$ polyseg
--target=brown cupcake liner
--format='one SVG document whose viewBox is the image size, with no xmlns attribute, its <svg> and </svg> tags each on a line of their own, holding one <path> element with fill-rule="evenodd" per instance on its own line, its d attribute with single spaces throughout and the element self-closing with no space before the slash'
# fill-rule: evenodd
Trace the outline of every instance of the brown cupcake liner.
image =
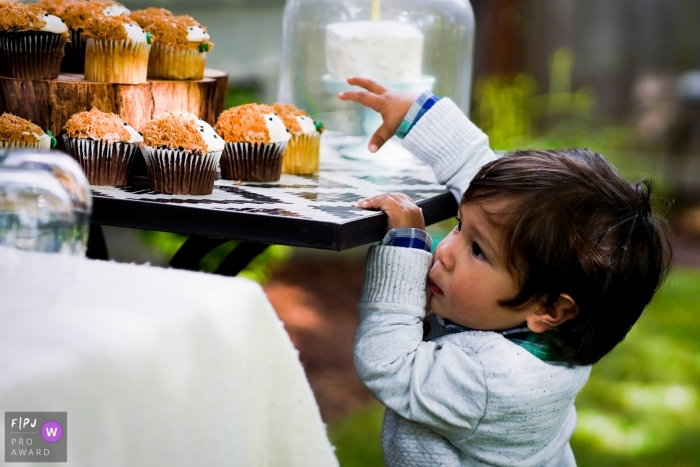
<svg viewBox="0 0 700 467">
<path fill-rule="evenodd" d="M 207 195 L 212 193 L 215 179 L 217 166 L 221 157 L 221 151 L 210 152 L 200 156 L 183 149 L 157 148 L 146 146 L 141 147 L 147 168 L 150 187 L 153 191 L 170 194 L 189 195 Z"/>
<path fill-rule="evenodd" d="M 133 161 L 140 150 L 138 144 L 133 143 L 119 142 L 112 143 L 84 138 L 72 138 L 67 135 L 63 135 L 64 144 L 67 151 L 80 165 L 91 185 L 114 186 L 126 186 Z"/>
<path fill-rule="evenodd" d="M 18 142 L 10 141 L 0 141 L 0 149 L 17 148 L 31 148 L 43 150 L 47 150 L 51 149 L 51 140 L 49 139 L 46 141 L 38 141 L 34 144 L 22 144 Z"/>
<path fill-rule="evenodd" d="M 85 58 L 86 44 L 82 37 L 83 28 L 69 29 L 70 41 L 65 48 L 65 54 L 60 66 L 61 72 L 68 73 L 83 73 L 85 66 Z"/>
<path fill-rule="evenodd" d="M 236 143 L 226 143 L 221 160 L 221 173 L 223 179 L 263 182 L 276 181 L 280 179 L 284 152 L 288 142 L 273 143 L 267 145 L 255 143 L 238 142 Z"/>
<path fill-rule="evenodd" d="M 10 30 L 2 30 L 0 34 L 0 74 L 7 77 L 27 79 L 56 79 L 60 72 L 60 65 L 67 39 L 61 34 L 57 34 L 44 31 Z"/>
<path fill-rule="evenodd" d="M 302 175 L 307 175 L 316 173 L 319 169 L 320 151 L 320 134 L 309 135 L 306 134 L 292 135 L 284 153 L 282 169 L 283 173 Z"/>
<path fill-rule="evenodd" d="M 88 38 L 86 42 L 84 79 L 91 81 L 124 84 L 141 84 L 147 82 L 148 57 L 151 45 L 144 43 L 129 40 L 117 41 L 104 41 Z"/>
<path fill-rule="evenodd" d="M 201 52 L 197 49 L 177 49 L 157 42 L 152 45 L 148 63 L 148 78 L 184 80 L 199 80 L 203 78 L 206 60 L 206 52 Z"/>
</svg>

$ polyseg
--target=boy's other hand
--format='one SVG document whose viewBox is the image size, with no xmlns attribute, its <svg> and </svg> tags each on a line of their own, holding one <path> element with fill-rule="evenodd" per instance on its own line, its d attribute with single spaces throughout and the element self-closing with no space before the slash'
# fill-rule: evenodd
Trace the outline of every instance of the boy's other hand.
<svg viewBox="0 0 700 467">
<path fill-rule="evenodd" d="M 349 77 L 347 83 L 361 87 L 368 91 L 351 91 L 339 93 L 339 99 L 357 102 L 380 113 L 383 119 L 383 123 L 371 138 L 369 145 L 370 152 L 375 152 L 389 139 L 395 134 L 412 105 L 420 95 L 417 94 L 397 92 L 387 88 L 375 81 L 365 78 Z"/>
<path fill-rule="evenodd" d="M 389 193 L 368 198 L 362 199 L 358 201 L 358 206 L 364 209 L 378 209 L 383 211 L 388 215 L 387 231 L 396 228 L 415 228 L 425 230 L 425 224 L 422 209 L 418 207 L 410 197 L 402 193 Z"/>
</svg>

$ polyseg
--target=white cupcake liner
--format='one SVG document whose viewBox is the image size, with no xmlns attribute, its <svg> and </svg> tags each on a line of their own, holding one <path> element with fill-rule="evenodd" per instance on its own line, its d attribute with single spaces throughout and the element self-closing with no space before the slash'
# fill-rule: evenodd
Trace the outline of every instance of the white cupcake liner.
<svg viewBox="0 0 700 467">
<path fill-rule="evenodd" d="M 151 45 L 145 43 L 128 40 L 116 41 L 105 41 L 88 38 L 86 42 L 84 75 L 86 80 L 91 81 L 124 84 L 140 84 L 147 83 L 148 57 Z"/>
<path fill-rule="evenodd" d="M 181 80 L 199 80 L 203 78 L 206 61 L 206 52 L 201 52 L 197 49 L 177 49 L 157 42 L 152 45 L 149 57 L 148 66 L 148 78 L 170 79 Z"/>
<path fill-rule="evenodd" d="M 283 173 L 302 175 L 307 175 L 316 173 L 319 169 L 320 155 L 320 133 L 314 134 L 306 134 L 292 135 L 284 154 L 282 169 Z"/>
<path fill-rule="evenodd" d="M 85 138 L 72 138 L 63 134 L 63 139 L 66 150 L 80 165 L 91 185 L 116 186 L 126 186 L 133 161 L 139 150 L 139 146 L 134 143 L 118 142 L 112 143 Z"/>
<path fill-rule="evenodd" d="M 0 74 L 7 77 L 26 79 L 56 79 L 60 72 L 60 65 L 64 52 L 64 48 L 67 41 L 64 35 L 40 31 L 0 31 Z"/>
<path fill-rule="evenodd" d="M 19 142 L 9 141 L 0 141 L 0 149 L 17 148 L 30 148 L 43 150 L 47 150 L 51 149 L 51 138 L 45 138 L 44 140 L 38 141 L 33 144 L 23 144 Z"/>
<path fill-rule="evenodd" d="M 212 193 L 216 175 L 216 171 L 222 152 L 217 150 L 200 156 L 183 149 L 174 149 L 163 147 L 142 146 L 141 148 L 147 167 L 150 187 L 153 191 L 171 194 L 194 195 L 207 195 Z"/>
<path fill-rule="evenodd" d="M 280 179 L 284 152 L 287 146 L 287 142 L 272 143 L 267 145 L 255 143 L 239 142 L 235 143 L 226 143 L 221 160 L 221 171 L 223 179 L 264 182 L 276 181 Z"/>
</svg>

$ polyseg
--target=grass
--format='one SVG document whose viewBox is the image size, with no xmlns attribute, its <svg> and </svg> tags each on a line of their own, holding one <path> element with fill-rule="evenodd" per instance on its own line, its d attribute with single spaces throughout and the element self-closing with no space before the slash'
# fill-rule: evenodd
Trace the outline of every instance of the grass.
<svg viewBox="0 0 700 467">
<path fill-rule="evenodd" d="M 595 366 L 590 379 L 576 400 L 579 422 L 571 442 L 579 467 L 637 467 L 670 466 L 679 467 L 700 466 L 700 339 L 700 321 L 694 314 L 700 308 L 700 270 L 680 268 L 673 273 L 625 340 L 607 357 Z M 341 467 L 374 467 L 383 465 L 381 454 L 380 435 L 383 408 L 375 402 L 329 428 L 329 435 L 336 448 Z"/>
</svg>

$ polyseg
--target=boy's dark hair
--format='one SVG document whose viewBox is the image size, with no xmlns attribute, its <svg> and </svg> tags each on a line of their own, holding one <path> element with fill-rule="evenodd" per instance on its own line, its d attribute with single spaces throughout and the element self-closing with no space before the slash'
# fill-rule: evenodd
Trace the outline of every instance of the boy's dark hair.
<svg viewBox="0 0 700 467">
<path fill-rule="evenodd" d="M 670 271 L 672 250 L 662 222 L 653 215 L 650 199 L 651 183 L 646 180 L 633 184 L 627 182 L 598 154 L 586 149 L 526 150 L 513 152 L 482 167 L 463 196 L 462 204 L 501 198 L 509 199 L 509 222 L 503 225 L 507 266 L 520 279 L 521 289 L 518 295 L 500 304 L 518 309 L 544 299 L 550 305 L 563 293 L 570 295 L 578 306 L 579 315 L 550 330 L 558 357 L 580 365 L 588 365 L 597 362 L 625 337 Z"/>
</svg>

